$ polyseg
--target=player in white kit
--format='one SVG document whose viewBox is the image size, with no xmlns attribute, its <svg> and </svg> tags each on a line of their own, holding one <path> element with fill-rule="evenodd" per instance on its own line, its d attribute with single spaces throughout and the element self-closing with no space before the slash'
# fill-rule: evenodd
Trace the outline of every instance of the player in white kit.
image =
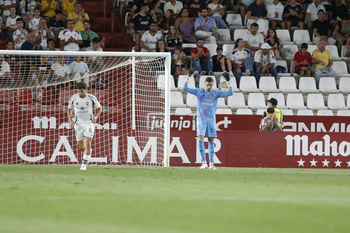
<svg viewBox="0 0 350 233">
<path fill-rule="evenodd" d="M 91 157 L 92 150 L 91 148 L 92 140 L 94 133 L 94 123 L 96 123 L 99 116 L 102 112 L 102 108 L 99 102 L 96 97 L 90 94 L 87 94 L 87 85 L 83 82 L 79 82 L 76 86 L 77 92 L 78 94 L 73 95 L 70 99 L 68 104 L 67 113 L 69 121 L 70 127 L 75 129 L 76 133 L 76 137 L 79 147 L 84 154 L 82 164 L 80 170 L 86 170 L 86 167 Z M 97 108 L 97 112 L 96 115 L 93 115 L 93 108 Z M 75 116 L 72 116 L 72 110 L 74 110 Z"/>
</svg>

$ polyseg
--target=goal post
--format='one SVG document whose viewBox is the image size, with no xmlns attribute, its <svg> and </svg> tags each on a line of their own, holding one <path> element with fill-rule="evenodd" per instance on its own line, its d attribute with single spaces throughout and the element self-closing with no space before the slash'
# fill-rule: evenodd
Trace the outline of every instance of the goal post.
<svg viewBox="0 0 350 233">
<path fill-rule="evenodd" d="M 0 111 L 1 115 L 0 124 L 1 137 L 0 164 L 21 164 L 25 163 L 44 164 L 77 164 L 81 162 L 82 154 L 77 145 L 74 129 L 69 129 L 66 113 L 69 98 L 76 93 L 74 87 L 77 82 L 84 81 L 88 86 L 88 93 L 96 96 L 103 108 L 103 112 L 95 125 L 95 132 L 92 144 L 92 164 L 133 165 L 169 166 L 170 124 L 170 105 L 171 53 L 154 53 L 131 52 L 45 51 L 0 50 Z M 158 123 L 158 127 L 153 126 Z"/>
</svg>

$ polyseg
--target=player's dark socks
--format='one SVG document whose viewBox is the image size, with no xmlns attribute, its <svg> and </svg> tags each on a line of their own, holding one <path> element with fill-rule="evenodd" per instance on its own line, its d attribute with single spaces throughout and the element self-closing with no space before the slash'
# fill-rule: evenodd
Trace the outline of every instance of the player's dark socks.
<svg viewBox="0 0 350 233">
<path fill-rule="evenodd" d="M 85 160 L 84 158 L 83 163 L 84 164 L 88 164 L 88 160 Z"/>
</svg>

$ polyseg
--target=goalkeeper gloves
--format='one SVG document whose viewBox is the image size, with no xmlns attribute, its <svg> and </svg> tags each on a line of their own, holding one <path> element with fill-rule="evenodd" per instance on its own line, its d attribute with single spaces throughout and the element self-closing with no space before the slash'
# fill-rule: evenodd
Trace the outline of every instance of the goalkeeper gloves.
<svg viewBox="0 0 350 233">
<path fill-rule="evenodd" d="M 232 84 L 230 80 L 230 76 L 228 72 L 226 71 L 225 70 L 222 74 L 225 79 L 227 84 L 229 88 L 232 88 Z"/>
<path fill-rule="evenodd" d="M 192 68 L 189 69 L 187 77 L 186 76 L 185 82 L 188 82 L 189 78 L 195 74 L 196 70 L 193 66 Z"/>
</svg>

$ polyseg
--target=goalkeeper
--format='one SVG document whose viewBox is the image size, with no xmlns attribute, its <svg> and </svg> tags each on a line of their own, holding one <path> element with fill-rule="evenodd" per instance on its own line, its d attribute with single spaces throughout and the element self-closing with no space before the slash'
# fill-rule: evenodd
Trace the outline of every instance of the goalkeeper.
<svg viewBox="0 0 350 233">
<path fill-rule="evenodd" d="M 86 167 L 91 157 L 92 150 L 91 148 L 92 140 L 94 133 L 94 124 L 97 120 L 99 116 L 102 112 L 102 108 L 95 96 L 86 93 L 87 91 L 87 86 L 84 82 L 80 82 L 76 85 L 77 93 L 70 98 L 68 106 L 67 113 L 70 127 L 75 129 L 76 133 L 76 137 L 79 147 L 84 154 L 82 164 L 80 170 L 86 170 Z M 98 108 L 96 115 L 93 115 L 93 108 Z M 75 113 L 76 116 L 72 117 L 72 109 Z"/>
<path fill-rule="evenodd" d="M 218 98 L 233 95 L 233 90 L 232 85 L 230 81 L 230 77 L 228 72 L 223 72 L 223 75 L 226 80 L 229 87 L 229 91 L 213 90 L 213 85 L 214 85 L 212 77 L 207 77 L 205 81 L 205 88 L 188 88 L 188 82 L 189 78 L 197 71 L 192 67 L 189 71 L 188 75 L 183 86 L 183 90 L 188 92 L 197 96 L 197 133 L 199 149 L 201 156 L 202 160 L 202 164 L 200 169 L 204 169 L 208 167 L 206 160 L 205 152 L 204 139 L 206 133 L 208 138 L 209 144 L 209 169 L 217 170 L 213 164 L 214 152 L 214 141 L 217 136 L 216 129 L 216 118 L 217 100 Z"/>
</svg>

